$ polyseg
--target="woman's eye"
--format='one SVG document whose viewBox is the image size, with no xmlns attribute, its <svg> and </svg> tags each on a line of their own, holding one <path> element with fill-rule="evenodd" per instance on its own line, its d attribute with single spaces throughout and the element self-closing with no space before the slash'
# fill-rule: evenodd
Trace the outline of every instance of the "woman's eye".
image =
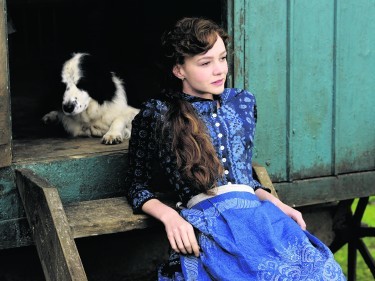
<svg viewBox="0 0 375 281">
<path fill-rule="evenodd" d="M 208 62 L 205 62 L 201 63 L 202 66 L 207 65 L 210 63 Z"/>
<path fill-rule="evenodd" d="M 223 61 L 225 61 L 227 58 L 227 56 L 224 56 L 220 59 Z"/>
</svg>

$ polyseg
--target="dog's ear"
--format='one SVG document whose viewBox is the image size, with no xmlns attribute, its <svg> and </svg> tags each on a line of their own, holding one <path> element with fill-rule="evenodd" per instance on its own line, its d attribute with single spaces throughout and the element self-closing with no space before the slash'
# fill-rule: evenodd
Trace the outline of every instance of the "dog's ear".
<svg viewBox="0 0 375 281">
<path fill-rule="evenodd" d="M 106 63 L 97 58 L 92 55 L 85 55 L 81 57 L 79 66 L 82 76 L 78 82 L 77 85 L 78 88 L 85 91 L 95 100 L 100 104 L 107 100 L 112 100 L 116 90 L 115 84 L 112 80 L 112 74 Z"/>
</svg>

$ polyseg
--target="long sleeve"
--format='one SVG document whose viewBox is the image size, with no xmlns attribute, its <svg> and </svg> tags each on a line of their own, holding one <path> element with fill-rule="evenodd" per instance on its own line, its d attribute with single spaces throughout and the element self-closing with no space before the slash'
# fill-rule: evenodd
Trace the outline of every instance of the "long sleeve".
<svg viewBox="0 0 375 281">
<path fill-rule="evenodd" d="M 128 167 L 126 183 L 127 192 L 126 195 L 129 202 L 132 206 L 135 213 L 140 213 L 142 205 L 147 201 L 155 197 L 155 196 L 150 186 L 152 163 L 157 156 L 157 147 L 154 132 L 156 124 L 155 112 L 150 103 L 149 103 L 144 106 L 139 113 L 134 119 L 132 123 L 132 136 L 129 142 L 128 163 Z"/>
</svg>

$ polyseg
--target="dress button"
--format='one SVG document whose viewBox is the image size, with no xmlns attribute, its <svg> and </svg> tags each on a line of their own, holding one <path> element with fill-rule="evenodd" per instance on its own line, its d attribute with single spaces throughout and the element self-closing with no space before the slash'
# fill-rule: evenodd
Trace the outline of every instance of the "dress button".
<svg viewBox="0 0 375 281">
<path fill-rule="evenodd" d="M 216 115 L 218 114 L 214 113 L 213 112 L 212 117 L 216 118 L 218 116 Z"/>
<path fill-rule="evenodd" d="M 222 158 L 222 162 L 225 163 L 226 162 L 226 158 Z"/>
<path fill-rule="evenodd" d="M 219 133 L 218 136 L 220 138 L 222 138 L 223 134 L 222 136 L 222 133 Z"/>
<path fill-rule="evenodd" d="M 220 150 L 224 150 L 226 148 L 223 146 L 224 145 L 220 146 Z"/>
<path fill-rule="evenodd" d="M 220 123 L 216 122 L 215 125 L 217 127 L 221 126 L 220 125 Z"/>
<path fill-rule="evenodd" d="M 230 173 L 228 172 L 230 171 L 226 170 L 223 172 L 227 175 Z"/>
</svg>

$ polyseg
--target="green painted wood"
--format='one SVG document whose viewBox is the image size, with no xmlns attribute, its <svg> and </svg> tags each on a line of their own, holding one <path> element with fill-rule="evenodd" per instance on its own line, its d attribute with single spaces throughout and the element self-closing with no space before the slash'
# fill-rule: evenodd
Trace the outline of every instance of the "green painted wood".
<svg viewBox="0 0 375 281">
<path fill-rule="evenodd" d="M 25 216 L 25 215 L 19 195 L 18 191 L 16 188 L 14 180 L 14 172 L 12 167 L 6 167 L 4 168 L 0 168 L 0 221 L 16 219 L 20 218 Z"/>
<path fill-rule="evenodd" d="M 257 100 L 258 114 L 258 118 L 254 152 L 254 159 L 262 165 L 266 166 L 274 181 L 285 181 L 287 172 L 287 134 L 287 85 L 286 81 L 287 71 L 287 45 L 285 44 L 287 35 L 287 5 L 286 1 L 282 1 L 265 0 L 263 1 L 247 1 L 246 14 L 246 28 L 245 51 L 246 64 L 245 75 L 246 82 L 245 87 L 254 93 Z"/>
<path fill-rule="evenodd" d="M 21 164 L 3 168 L 0 168 L 0 222 L 22 218 L 25 214 L 15 181 L 14 168 L 27 168 L 35 172 L 46 179 L 58 188 L 63 203 L 98 199 L 124 195 L 124 182 L 125 178 L 124 174 L 127 166 L 126 159 L 126 154 L 119 153 L 115 153 L 111 155 L 104 155 L 81 158 L 50 161 L 44 161 Z M 3 239 L 0 229 L 0 241 Z"/>
<path fill-rule="evenodd" d="M 234 79 L 256 94 L 259 117 L 256 136 L 255 157 L 256 161 L 267 165 L 273 181 L 289 181 L 375 169 L 375 96 L 373 92 L 375 85 L 375 19 L 375 3 L 371 0 L 350 1 L 302 0 L 276 1 L 244 1 L 234 1 L 234 6 L 241 7 L 245 2 L 245 27 L 243 32 L 237 36 L 238 40 L 234 50 L 237 59 L 244 58 L 244 77 L 235 77 L 243 72 L 235 72 Z M 234 20 L 234 25 L 239 23 L 242 29 L 241 22 Z"/>
<path fill-rule="evenodd" d="M 230 38 L 227 45 L 227 55 L 228 69 L 228 73 L 226 82 L 226 86 L 229 87 L 233 87 L 234 85 L 234 63 L 233 59 L 234 49 L 234 39 L 233 41 L 234 35 L 234 1 L 223 1 L 222 5 L 222 20 L 224 27 L 225 27 Z"/>
<path fill-rule="evenodd" d="M 353 198 L 370 195 L 375 195 L 375 171 L 354 173 L 336 176 L 313 178 L 315 179 L 300 180 L 292 182 L 274 183 L 279 196 L 285 203 L 296 206 L 303 206 Z M 32 244 L 31 234 L 25 217 L 20 214 L 12 219 L 0 219 L 0 249 L 10 248 L 24 246 Z M 20 202 L 16 202 L 12 206 L 8 206 L 8 209 L 15 208 L 20 208 Z M 100 187 L 103 189 L 111 189 L 113 184 L 109 183 Z M 103 191 L 92 189 L 96 196 Z M 0 207 L 4 206 L 2 199 L 0 193 Z M 105 161 L 112 156 L 107 155 L 106 158 L 102 158 L 101 161 Z M 56 186 L 59 191 L 64 189 L 64 187 Z M 76 169 L 76 165 L 72 165 L 72 170 Z M 80 198 L 77 198 L 77 201 L 70 203 L 74 205 Z M 50 165 L 59 165 L 56 163 L 50 163 Z M 16 188 L 15 183 L 10 184 Z M 94 173 L 88 170 L 87 173 Z M 117 178 L 118 181 L 123 178 Z M 81 164 L 84 165 L 83 161 Z"/>
<path fill-rule="evenodd" d="M 365 170 L 375 170 L 375 164 L 375 71 L 375 1 L 371 0 L 358 0 L 354 1 L 337 1 L 337 38 L 336 81 L 336 114 L 335 118 L 336 126 L 335 154 L 336 154 L 335 172 L 339 174 L 356 171 Z"/>
<path fill-rule="evenodd" d="M 17 165 L 16 168 L 26 168 L 33 171 L 58 188 L 63 204 L 72 202 L 90 200 L 115 196 L 119 196 L 124 194 L 124 186 L 127 163 L 126 159 L 127 155 L 123 153 L 113 153 L 115 154 L 88 157 L 75 159 L 69 159 L 54 161 L 46 161 L 21 165 Z"/>
<path fill-rule="evenodd" d="M 0 220 L 0 249 L 6 249 L 20 247 L 28 246 L 33 244 L 31 233 L 28 222 L 25 216 L 17 219 L 5 220 Z"/>
<path fill-rule="evenodd" d="M 297 180 L 291 183 L 287 182 L 283 183 L 276 183 L 274 184 L 280 198 L 285 203 L 294 207 L 319 204 L 362 197 L 375 196 L 375 171 L 369 171 L 367 172 L 359 172 L 334 176 L 316 178 L 300 180 Z"/>
<path fill-rule="evenodd" d="M 297 0 L 291 1 L 290 10 L 290 106 L 290 145 L 289 159 L 290 171 L 289 179 L 299 179 L 311 177 L 317 177 L 331 174 L 332 152 L 332 103 L 333 73 L 332 69 L 333 59 L 333 34 L 334 12 L 334 1 L 318 0 L 313 1 L 307 0 Z"/>
<path fill-rule="evenodd" d="M 234 49 L 233 58 L 233 86 L 240 88 L 244 88 L 244 78 L 245 64 L 247 63 L 244 59 L 244 49 L 245 45 L 244 41 L 245 37 L 245 0 L 235 0 L 233 6 L 233 51 Z"/>
</svg>

